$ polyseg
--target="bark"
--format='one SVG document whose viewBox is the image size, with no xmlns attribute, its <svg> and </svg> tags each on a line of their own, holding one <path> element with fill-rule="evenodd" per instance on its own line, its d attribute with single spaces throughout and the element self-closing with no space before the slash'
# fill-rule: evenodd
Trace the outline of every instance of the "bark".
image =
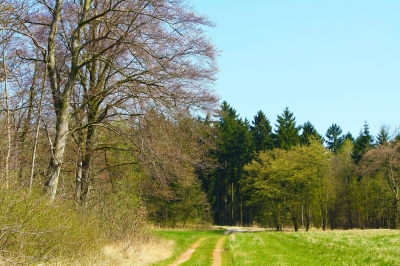
<svg viewBox="0 0 400 266">
<path fill-rule="evenodd" d="M 57 0 L 55 6 L 48 42 L 48 56 L 47 67 L 49 75 L 49 79 L 53 97 L 53 101 L 56 117 L 56 134 L 54 144 L 52 151 L 52 156 L 49 165 L 47 175 L 48 179 L 45 184 L 45 191 L 52 201 L 56 196 L 59 177 L 63 161 L 64 154 L 69 133 L 69 126 L 71 118 L 70 102 L 72 93 L 76 82 L 79 69 L 80 37 L 82 25 L 78 24 L 71 37 L 71 46 L 70 50 L 71 54 L 71 66 L 69 72 L 68 79 L 62 91 L 57 70 L 56 53 L 57 55 L 57 36 L 58 30 L 62 17 L 63 0 Z M 86 0 L 83 13 L 87 11 L 90 5 L 90 0 Z"/>
</svg>

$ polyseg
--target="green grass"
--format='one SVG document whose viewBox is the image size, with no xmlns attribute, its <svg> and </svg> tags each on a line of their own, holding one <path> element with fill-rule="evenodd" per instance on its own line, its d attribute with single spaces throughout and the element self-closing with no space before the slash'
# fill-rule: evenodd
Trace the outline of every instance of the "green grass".
<svg viewBox="0 0 400 266">
<path fill-rule="evenodd" d="M 228 261 L 225 265 L 400 265 L 400 231 L 380 230 L 358 231 L 334 231 L 325 232 L 321 231 L 305 232 L 267 232 L 235 234 L 230 235 L 227 241 Z"/>
<path fill-rule="evenodd" d="M 193 254 L 190 260 L 180 265 L 185 266 L 206 266 L 212 265 L 213 252 L 219 239 L 223 236 L 223 231 L 211 231 L 215 234 L 211 235 L 207 235 L 203 242 L 201 244 Z"/>
<path fill-rule="evenodd" d="M 189 261 L 181 265 L 211 265 L 212 261 L 212 253 L 219 238 L 223 236 L 223 231 L 219 230 L 156 230 L 152 233 L 157 237 L 169 240 L 173 240 L 175 244 L 174 247 L 174 251 L 172 257 L 164 261 L 153 264 L 159 266 L 168 265 L 172 263 L 194 243 L 200 239 L 205 238 L 201 244 L 194 253 Z"/>
</svg>

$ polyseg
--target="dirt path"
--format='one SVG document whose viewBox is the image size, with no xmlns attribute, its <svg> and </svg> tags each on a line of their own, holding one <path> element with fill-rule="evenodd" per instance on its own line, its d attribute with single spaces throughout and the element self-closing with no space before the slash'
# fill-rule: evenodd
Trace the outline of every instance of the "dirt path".
<svg viewBox="0 0 400 266">
<path fill-rule="evenodd" d="M 177 266 L 187 261 L 191 258 L 192 255 L 201 244 L 203 240 L 207 237 L 203 237 L 196 242 L 187 250 L 172 264 L 169 266 Z"/>
<path fill-rule="evenodd" d="M 222 236 L 218 241 L 215 249 L 213 253 L 213 266 L 221 266 L 222 264 L 222 254 L 225 250 L 223 247 L 223 246 L 226 236 Z"/>
</svg>

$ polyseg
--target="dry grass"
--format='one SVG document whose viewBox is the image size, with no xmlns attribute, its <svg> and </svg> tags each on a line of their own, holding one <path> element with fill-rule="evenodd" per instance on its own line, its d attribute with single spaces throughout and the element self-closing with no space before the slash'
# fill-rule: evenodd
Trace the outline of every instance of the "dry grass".
<svg viewBox="0 0 400 266">
<path fill-rule="evenodd" d="M 103 256 L 105 257 L 105 261 L 101 265 L 134 266 L 143 266 L 158 262 L 164 260 L 168 258 L 173 255 L 174 242 L 170 240 L 165 240 L 153 238 L 145 239 L 142 238 L 130 243 L 125 241 L 106 246 L 104 249 Z"/>
</svg>

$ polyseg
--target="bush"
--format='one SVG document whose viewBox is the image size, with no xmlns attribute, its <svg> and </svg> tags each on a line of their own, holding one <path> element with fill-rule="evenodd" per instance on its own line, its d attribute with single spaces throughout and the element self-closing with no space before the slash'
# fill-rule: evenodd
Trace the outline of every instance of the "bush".
<svg viewBox="0 0 400 266">
<path fill-rule="evenodd" d="M 104 245 L 106 238 L 101 233 L 102 231 L 99 223 L 94 215 L 83 211 L 77 207 L 62 201 L 56 201 L 51 203 L 38 193 L 29 193 L 29 191 L 22 189 L 8 189 L 0 188 L 0 260 L 7 264 L 29 264 L 43 262 L 53 263 L 59 261 L 74 263 L 73 262 L 100 252 L 100 250 Z"/>
</svg>

